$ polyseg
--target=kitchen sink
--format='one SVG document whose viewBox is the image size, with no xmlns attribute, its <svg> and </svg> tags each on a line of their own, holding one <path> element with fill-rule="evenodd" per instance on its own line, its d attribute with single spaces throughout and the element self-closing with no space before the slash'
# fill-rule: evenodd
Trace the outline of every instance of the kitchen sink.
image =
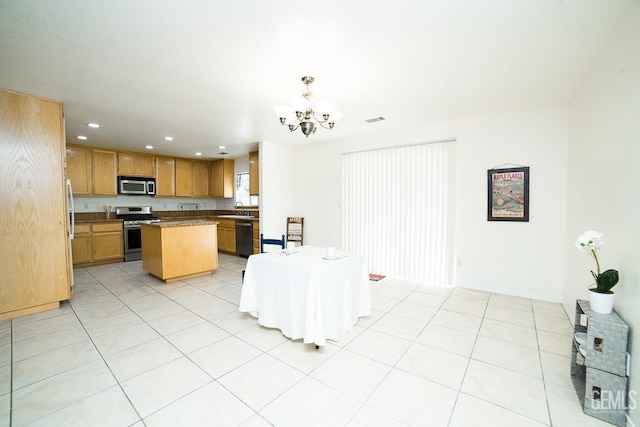
<svg viewBox="0 0 640 427">
<path fill-rule="evenodd" d="M 253 219 L 257 218 L 255 216 L 245 215 L 219 215 L 216 217 L 220 218 L 237 219 Z"/>
</svg>

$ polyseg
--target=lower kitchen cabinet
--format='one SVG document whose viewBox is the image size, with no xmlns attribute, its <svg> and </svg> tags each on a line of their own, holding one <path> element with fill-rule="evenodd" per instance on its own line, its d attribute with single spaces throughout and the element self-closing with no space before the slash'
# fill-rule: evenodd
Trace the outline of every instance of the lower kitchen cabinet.
<svg viewBox="0 0 640 427">
<path fill-rule="evenodd" d="M 218 244 L 218 250 L 224 252 L 232 254 L 236 253 L 235 223 L 234 219 L 217 218 L 214 220 L 218 222 L 217 230 Z"/>
<path fill-rule="evenodd" d="M 259 220 L 253 220 L 253 253 L 256 254 L 260 253 L 260 233 Z"/>
<path fill-rule="evenodd" d="M 72 249 L 73 263 L 74 267 L 80 267 L 103 264 L 113 262 L 121 262 L 124 258 L 123 235 L 122 221 L 113 221 L 111 222 L 101 222 L 76 224 L 75 231 L 75 236 L 72 242 Z"/>
</svg>

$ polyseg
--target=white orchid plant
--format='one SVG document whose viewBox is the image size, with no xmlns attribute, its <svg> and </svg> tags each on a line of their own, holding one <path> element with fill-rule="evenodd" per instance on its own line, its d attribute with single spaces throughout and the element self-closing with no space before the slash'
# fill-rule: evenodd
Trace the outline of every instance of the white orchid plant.
<svg viewBox="0 0 640 427">
<path fill-rule="evenodd" d="M 583 235 L 579 236 L 575 245 L 579 249 L 587 253 L 593 257 L 596 263 L 597 273 L 591 271 L 592 274 L 596 282 L 596 286 L 589 290 L 599 293 L 609 294 L 614 293 L 610 290 L 619 282 L 619 275 L 617 270 L 611 269 L 605 271 L 601 273 L 600 264 L 598 258 L 598 252 L 604 244 L 601 233 L 594 231 L 586 231 Z"/>
</svg>

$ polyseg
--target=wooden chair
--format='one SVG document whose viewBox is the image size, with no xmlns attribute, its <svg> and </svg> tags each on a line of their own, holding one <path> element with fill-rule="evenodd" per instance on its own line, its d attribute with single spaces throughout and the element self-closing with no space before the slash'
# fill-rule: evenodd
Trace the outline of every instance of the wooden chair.
<svg viewBox="0 0 640 427">
<path fill-rule="evenodd" d="M 286 245 L 285 239 L 285 235 L 283 234 L 280 239 L 265 239 L 263 235 L 264 234 L 260 234 L 260 252 L 264 254 L 264 245 L 277 245 L 281 247 L 281 249 L 285 249 Z"/>
</svg>

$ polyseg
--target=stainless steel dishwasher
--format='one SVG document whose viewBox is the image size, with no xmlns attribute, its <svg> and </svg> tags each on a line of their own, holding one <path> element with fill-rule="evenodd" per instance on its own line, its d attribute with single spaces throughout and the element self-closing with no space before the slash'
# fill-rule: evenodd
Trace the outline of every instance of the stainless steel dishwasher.
<svg viewBox="0 0 640 427">
<path fill-rule="evenodd" d="M 252 221 L 248 220 L 236 220 L 235 230 L 236 236 L 236 251 L 239 256 L 247 257 L 253 254 L 253 225 Z"/>
</svg>

